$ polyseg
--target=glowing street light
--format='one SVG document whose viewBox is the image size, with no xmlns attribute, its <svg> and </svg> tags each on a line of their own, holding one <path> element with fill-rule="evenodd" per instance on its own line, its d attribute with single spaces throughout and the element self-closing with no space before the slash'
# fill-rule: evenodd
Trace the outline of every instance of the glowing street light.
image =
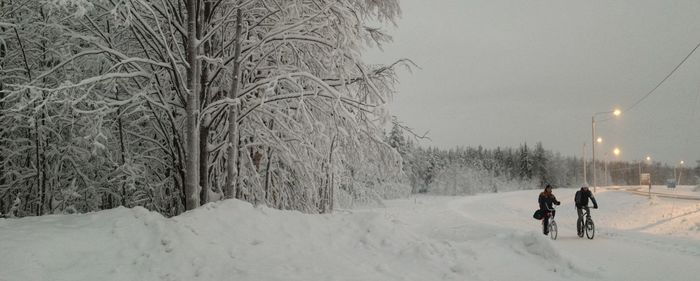
<svg viewBox="0 0 700 281">
<path fill-rule="evenodd" d="M 647 155 L 644 159 L 640 160 L 638 160 L 639 170 L 640 181 L 640 185 L 642 185 L 641 175 L 642 173 L 642 165 L 641 165 L 643 161 L 641 160 L 647 160 L 645 161 L 650 163 L 650 162 L 652 158 L 651 157 Z"/>
<path fill-rule="evenodd" d="M 680 172 L 679 170 L 678 175 L 677 177 L 676 180 L 677 185 L 680 185 L 680 181 L 682 173 L 683 165 L 684 165 L 684 161 L 682 159 L 679 164 L 680 168 Z M 674 167 L 674 177 L 675 179 L 676 171 L 676 167 Z"/>
<path fill-rule="evenodd" d="M 620 116 L 622 112 L 621 110 L 616 108 L 612 111 L 600 112 L 595 113 L 592 117 L 591 119 L 592 137 L 592 156 L 593 178 L 593 182 L 594 192 L 596 192 L 596 185 L 597 187 L 596 178 L 596 171 L 595 164 L 596 166 L 595 157 L 595 143 L 598 139 L 598 143 L 602 142 L 602 138 L 596 138 L 595 122 L 595 117 L 598 115 L 608 114 L 612 114 L 615 116 Z"/>
<path fill-rule="evenodd" d="M 617 159 L 620 156 L 621 152 L 621 150 L 617 147 L 615 147 L 612 152 Z M 608 177 L 612 178 L 612 174 L 608 175 L 607 168 L 607 158 L 606 160 L 606 169 L 605 167 L 606 175 L 606 184 L 607 186 Z M 606 155 L 607 157 L 607 152 Z"/>
<path fill-rule="evenodd" d="M 598 137 L 596 141 L 598 142 L 596 143 L 602 143 L 603 141 L 602 137 Z"/>
</svg>

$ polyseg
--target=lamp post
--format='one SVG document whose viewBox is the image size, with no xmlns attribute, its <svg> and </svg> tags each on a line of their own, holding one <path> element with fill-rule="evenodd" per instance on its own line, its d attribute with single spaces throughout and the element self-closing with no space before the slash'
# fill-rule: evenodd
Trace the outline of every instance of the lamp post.
<svg viewBox="0 0 700 281">
<path fill-rule="evenodd" d="M 641 165 L 644 160 L 649 161 L 651 160 L 651 158 L 650 156 L 646 156 L 644 159 L 640 160 L 639 159 L 638 166 L 638 172 L 640 184 L 639 183 L 640 187 L 642 185 L 641 174 L 642 174 L 642 170 Z"/>
<path fill-rule="evenodd" d="M 651 171 L 649 171 L 648 176 L 649 174 L 649 179 L 648 188 L 649 198 L 651 198 L 651 190 L 652 182 L 651 175 Z M 646 159 L 647 164 L 651 163 L 651 158 L 650 156 L 646 156 L 645 161 Z M 640 162 L 640 186 L 641 184 L 641 160 Z"/>
<path fill-rule="evenodd" d="M 681 160 L 678 166 L 680 166 L 680 171 L 678 173 L 678 177 L 676 178 L 676 168 L 674 165 L 674 177 L 676 180 L 676 184 L 680 186 L 680 181 L 682 173 L 682 169 L 685 161 Z"/>
<path fill-rule="evenodd" d="M 594 114 L 591 119 L 592 137 L 592 165 L 594 194 L 596 192 L 596 188 L 597 182 L 596 184 L 595 152 L 595 144 L 597 140 L 596 135 L 596 128 L 595 126 L 596 122 L 595 117 L 599 115 L 608 114 L 612 114 L 615 116 L 620 116 L 622 112 L 618 109 L 616 109 L 612 111 L 603 112 L 599 112 Z"/>
<path fill-rule="evenodd" d="M 606 186 L 608 185 L 607 168 L 607 151 L 604 155 L 604 176 L 605 180 L 604 181 Z M 603 141 L 603 138 L 601 137 L 597 137 L 596 142 L 598 144 L 602 145 Z"/>
<path fill-rule="evenodd" d="M 583 166 L 582 164 L 583 170 L 583 182 L 584 186 L 588 186 L 586 168 L 586 152 L 585 154 L 586 148 L 586 144 L 584 141 L 583 145 L 582 156 Z"/>
<path fill-rule="evenodd" d="M 616 146 L 613 150 L 613 154 L 614 154 L 616 158 L 619 157 L 620 153 L 621 155 L 621 150 L 617 147 Z M 614 185 L 614 182 L 613 183 Z"/>
</svg>

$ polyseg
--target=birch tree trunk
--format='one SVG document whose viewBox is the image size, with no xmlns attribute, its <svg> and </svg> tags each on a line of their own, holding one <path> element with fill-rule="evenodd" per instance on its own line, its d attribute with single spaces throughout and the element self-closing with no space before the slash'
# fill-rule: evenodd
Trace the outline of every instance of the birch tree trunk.
<svg viewBox="0 0 700 281">
<path fill-rule="evenodd" d="M 238 102 L 234 101 L 237 98 L 240 81 L 240 63 L 241 47 L 242 13 L 240 6 L 238 6 L 236 14 L 237 18 L 236 20 L 235 49 L 233 64 L 233 76 L 230 93 L 233 104 L 229 105 L 229 126 L 228 143 L 227 174 L 226 185 L 224 190 L 225 198 L 229 199 L 233 198 L 236 190 L 237 164 L 239 138 L 238 137 L 238 117 L 239 111 Z"/>
<path fill-rule="evenodd" d="M 200 124 L 199 133 L 199 150 L 200 148 L 199 155 L 199 175 L 200 201 L 201 205 L 205 204 L 210 201 L 209 196 L 209 156 L 208 145 L 210 128 L 208 124 Z M 208 63 L 204 62 L 198 63 L 202 68 L 200 71 L 200 101 L 204 104 L 199 108 L 206 107 L 209 103 L 209 91 L 208 87 L 209 69 Z M 211 17 L 211 2 L 204 2 L 203 21 Z M 203 51 L 205 55 L 210 56 L 210 42 L 208 39 L 203 45 Z M 200 25 L 197 29 L 197 36 L 201 38 L 202 30 L 202 26 Z"/>
<path fill-rule="evenodd" d="M 4 186 L 6 182 L 5 165 L 5 158 L 3 153 L 0 153 L 0 186 Z M 0 119 L 2 119 L 5 106 L 5 101 L 4 103 L 5 95 L 4 88 L 2 79 L 0 79 Z M 0 68 L 4 68 L 4 60 L 6 56 L 7 49 L 5 44 L 0 44 Z M 5 127 L 0 130 L 0 147 L 4 147 L 5 143 Z M 5 212 L 4 204 L 5 200 L 3 196 L 0 195 L 0 213 Z M 4 1 L 0 1 L 0 10 L 4 8 Z M 0 27 L 0 32 L 4 33 L 6 31 L 4 27 Z"/>
<path fill-rule="evenodd" d="M 198 44 L 196 36 L 196 32 L 197 18 L 196 14 L 198 0 L 187 0 L 187 7 L 188 24 L 187 31 L 187 57 L 188 63 L 187 82 L 188 86 L 186 112 L 186 137 L 187 143 L 186 152 L 185 191 L 186 210 L 191 210 L 196 208 L 200 205 L 199 190 L 199 142 L 198 115 L 199 107 L 197 95 L 200 93 L 197 91 L 199 84 L 198 75 L 199 61 L 197 57 L 198 53 Z"/>
</svg>

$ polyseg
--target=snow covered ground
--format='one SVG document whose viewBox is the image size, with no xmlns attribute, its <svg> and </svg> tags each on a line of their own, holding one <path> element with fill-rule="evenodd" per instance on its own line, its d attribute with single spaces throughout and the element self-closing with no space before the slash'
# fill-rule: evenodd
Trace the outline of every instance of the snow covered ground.
<svg viewBox="0 0 700 281">
<path fill-rule="evenodd" d="M 141 208 L 112 210 L 80 215 L 59 215 L 30 218 L 0 220 L 0 280 L 256 280 L 654 280 L 698 280 L 700 270 L 700 201 L 641 196 L 621 191 L 601 189 L 596 196 L 601 208 L 592 212 L 598 231 L 594 240 L 577 238 L 575 231 L 574 189 L 555 189 L 554 194 L 564 203 L 558 207 L 559 239 L 554 241 L 542 235 L 539 222 L 531 218 L 539 191 L 523 191 L 462 197 L 415 196 L 409 199 L 388 201 L 385 208 L 339 211 L 329 215 L 305 215 L 297 212 L 273 210 L 233 200 L 212 204 L 172 219 L 167 219 Z"/>
</svg>

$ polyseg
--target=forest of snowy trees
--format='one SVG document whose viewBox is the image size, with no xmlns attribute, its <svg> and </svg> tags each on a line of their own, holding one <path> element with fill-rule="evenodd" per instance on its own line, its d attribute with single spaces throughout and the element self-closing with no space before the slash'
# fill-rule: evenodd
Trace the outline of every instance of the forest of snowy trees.
<svg viewBox="0 0 700 281">
<path fill-rule="evenodd" d="M 414 193 L 430 193 L 448 195 L 456 195 L 541 188 L 548 183 L 556 187 L 577 187 L 586 184 L 592 185 L 591 162 L 587 161 L 586 166 L 588 170 L 587 180 L 583 181 L 583 159 L 575 157 L 566 156 L 547 150 L 539 142 L 532 147 L 525 143 L 517 148 L 504 148 L 486 149 L 480 146 L 476 148 L 468 147 L 459 147 L 451 149 L 427 148 L 416 145 L 413 136 L 406 133 L 402 126 L 395 123 L 387 137 L 390 144 L 399 152 L 403 160 L 403 168 Z M 615 161 L 607 163 L 596 159 L 596 165 L 598 186 L 611 185 L 639 185 L 639 172 L 651 174 L 653 185 L 664 185 L 667 179 L 674 179 L 674 167 L 657 162 L 652 163 Z M 697 185 L 700 174 L 700 160 L 695 167 L 675 167 L 681 184 L 686 185 Z"/>
<path fill-rule="evenodd" d="M 393 22 L 400 15 L 399 0 L 46 0 L 42 1 L 0 0 L 0 213 L 26 216 L 73 212 L 87 212 L 123 206 L 142 206 L 170 217 L 219 199 L 236 198 L 277 208 L 316 213 L 330 212 L 336 204 L 351 205 L 356 201 L 377 200 L 424 192 L 459 194 L 540 187 L 545 182 L 560 186 L 573 186 L 581 183 L 581 159 L 560 156 L 544 149 L 541 144 L 516 148 L 458 148 L 450 150 L 417 147 L 405 137 L 397 124 L 387 137 L 383 128 L 394 122 L 386 108 L 394 93 L 397 67 L 411 67 L 409 60 L 399 60 L 390 65 L 369 65 L 362 60 L 362 52 L 392 39 L 376 26 Z M 635 183 L 635 163 L 611 163 L 607 176 L 614 183 Z M 660 181 L 668 177 L 669 166 L 652 165 L 654 179 Z M 698 172 L 689 170 L 685 178 L 693 183 Z"/>
<path fill-rule="evenodd" d="M 391 65 L 369 65 L 362 60 L 362 51 L 391 39 L 375 26 L 393 22 L 400 14 L 398 0 L 165 0 L 48 0 L 42 1 L 0 0 L 0 210 L 4 214 L 12 208 L 21 216 L 71 212 L 86 212 L 122 206 L 141 206 L 171 216 L 223 198 L 236 198 L 283 209 L 294 209 L 313 213 L 333 210 L 336 190 L 351 200 L 370 189 L 379 194 L 387 182 L 400 182 L 400 156 L 384 141 L 382 128 L 391 120 L 385 106 L 392 98 L 396 67 L 410 65 L 403 59 Z"/>
</svg>

